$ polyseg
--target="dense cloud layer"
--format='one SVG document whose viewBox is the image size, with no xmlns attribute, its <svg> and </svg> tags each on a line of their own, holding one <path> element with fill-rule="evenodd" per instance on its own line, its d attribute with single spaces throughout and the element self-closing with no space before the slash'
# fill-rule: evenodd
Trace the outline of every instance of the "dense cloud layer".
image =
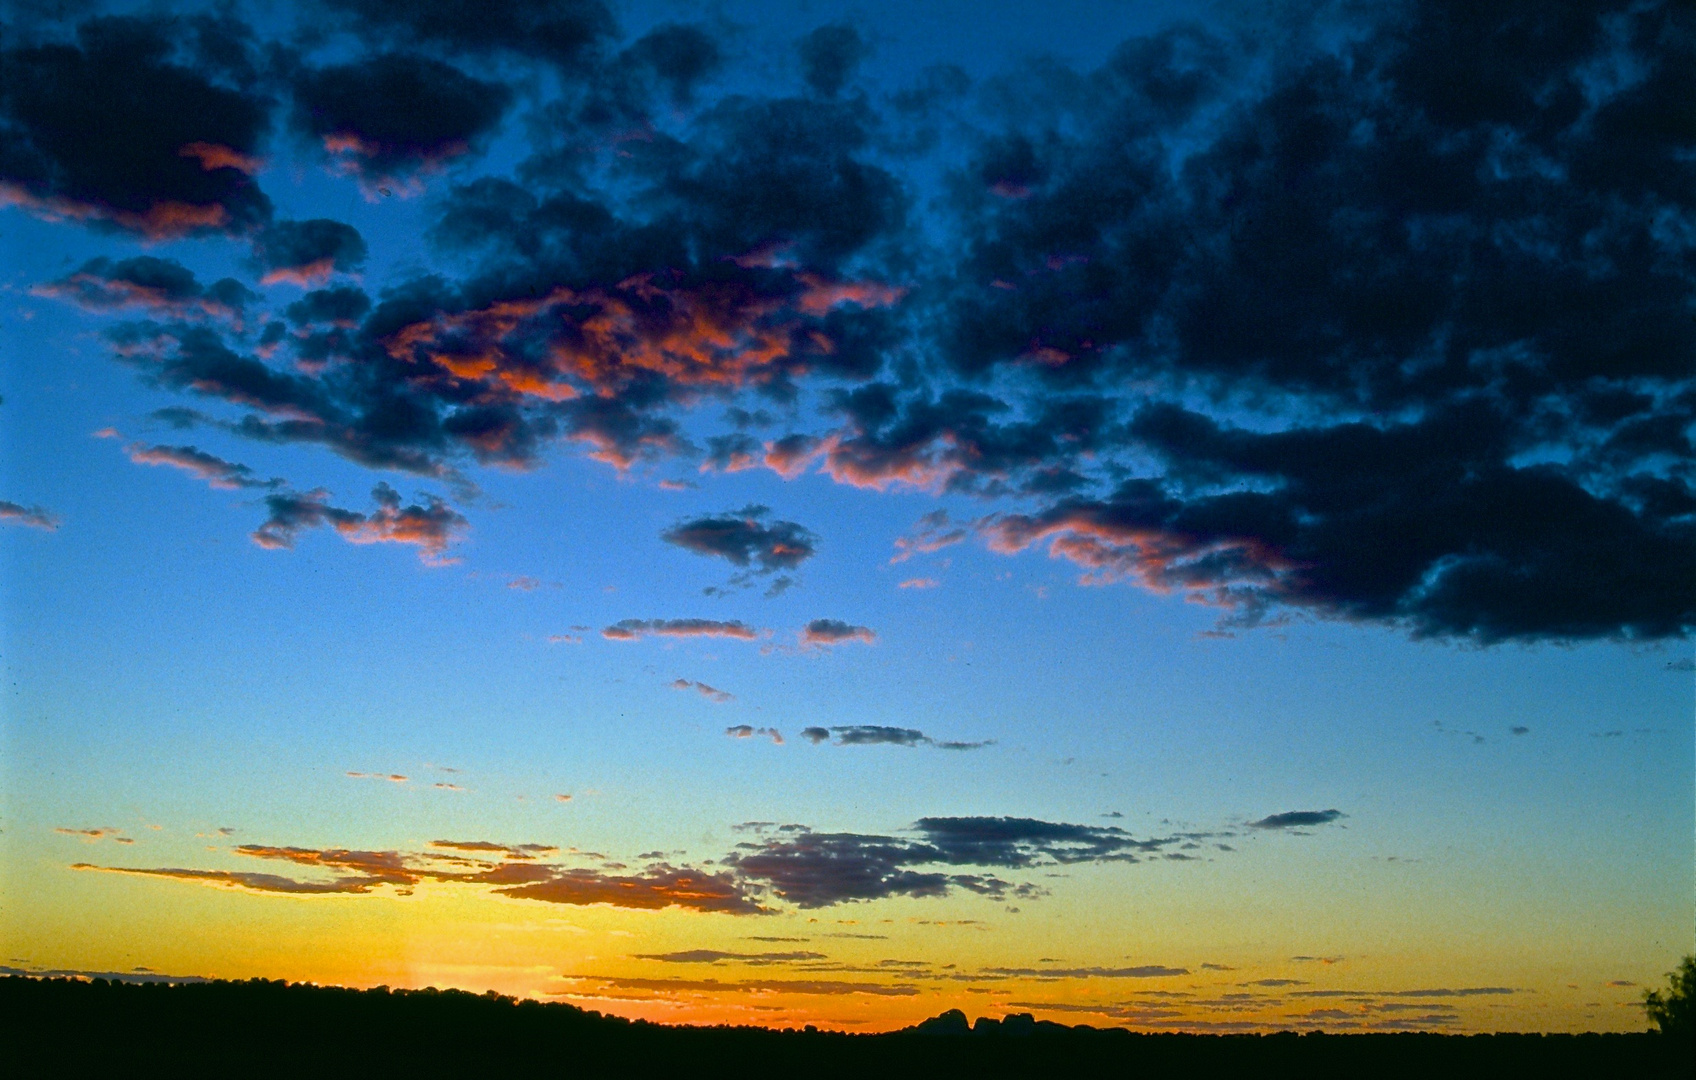
<svg viewBox="0 0 1696 1080">
<path fill-rule="evenodd" d="M 174 19 L 96 18 L 79 25 L 73 41 L 14 44 L 0 52 L 0 203 L 18 203 L 41 215 L 86 221 L 155 238 L 251 230 L 270 216 L 271 205 L 253 180 L 261 143 L 270 126 L 270 100 L 249 90 L 253 73 L 246 27 L 211 16 Z"/>
<path fill-rule="evenodd" d="M 797 41 L 798 86 L 713 97 L 729 31 L 668 23 L 626 43 L 608 9 L 592 0 L 532 0 L 493 11 L 458 0 L 323 0 L 326 26 L 268 41 L 233 18 L 95 19 L 7 47 L 0 71 L 0 196 L 33 212 L 153 237 L 242 234 L 261 279 L 310 286 L 364 267 L 365 239 L 332 218 L 277 222 L 258 182 L 284 128 L 311 140 L 318 160 L 376 190 L 424 191 L 429 253 L 448 273 L 405 272 L 373 292 L 346 281 L 303 297 L 262 328 L 246 318 L 259 299 L 231 279 L 208 286 L 165 258 L 100 259 L 36 290 L 98 311 L 141 310 L 107 337 L 149 380 L 244 412 L 209 421 L 244 438 L 321 445 L 363 465 L 452 479 L 470 462 L 531 467 L 562 440 L 623 471 L 683 458 L 713 473 L 763 467 L 791 479 L 813 470 L 859 488 L 973 495 L 991 503 L 974 524 L 929 514 L 895 557 L 924 555 L 974 534 L 996 552 L 1044 551 L 1080 566 L 1085 584 L 1124 582 L 1214 605 L 1230 627 L 1307 613 L 1474 641 L 1676 637 L 1696 626 L 1696 379 L 1696 141 L 1684 106 L 1696 93 L 1696 16 L 1675 3 L 1403 3 L 1342 15 L 1311 33 L 1284 30 L 1275 50 L 1188 24 L 1124 42 L 1093 72 L 1039 64 L 978 88 L 941 76 L 892 96 L 863 92 L 868 36 L 850 25 L 821 26 Z M 666 538 L 760 572 L 794 568 L 815 546 L 801 527 L 744 513 L 681 522 Z M 524 160 L 470 170 L 500 133 L 522 136 Z M 805 644 L 871 639 L 822 620 Z M 727 406 L 730 429 L 702 432 L 689 419 Z"/>
<path fill-rule="evenodd" d="M 436 59 L 392 52 L 346 64 L 300 71 L 294 85 L 294 127 L 319 142 L 341 167 L 371 182 L 399 182 L 418 170 L 460 156 L 493 130 L 511 101 L 511 91 L 497 83 L 482 81 Z"/>
<path fill-rule="evenodd" d="M 957 872 L 942 868 L 1018 869 L 1088 862 L 1136 862 L 1146 858 L 1181 858 L 1211 834 L 1186 834 L 1140 839 L 1116 827 L 1086 826 L 1009 817 L 921 818 L 913 827 L 916 836 L 903 837 L 846 833 L 818 833 L 788 826 L 776 835 L 738 845 L 739 850 L 722 861 L 744 877 L 770 890 L 777 897 L 804 909 L 895 896 L 943 896 L 957 888 L 997 899 L 1040 896 L 1043 891 L 1031 883 L 1014 884 L 989 873 Z"/>
<path fill-rule="evenodd" d="M 567 865 L 555 845 L 474 840 L 434 840 L 423 853 L 247 844 L 230 849 L 236 856 L 284 862 L 317 872 L 309 879 L 246 870 L 116 867 L 79 863 L 73 868 L 179 879 L 256 891 L 302 894 L 369 893 L 384 886 L 406 893 L 425 881 L 480 886 L 502 896 L 571 905 L 605 904 L 638 909 L 682 908 L 739 915 L 770 913 L 773 900 L 806 909 L 899 896 L 940 897 L 959 890 L 996 900 L 1041 898 L 1047 892 L 1035 884 L 1007 882 L 993 872 L 1094 863 L 1132 863 L 1155 858 L 1189 860 L 1204 841 L 1235 834 L 1187 832 L 1141 839 L 1117 827 L 1081 825 L 1011 817 L 926 817 L 916 822 L 905 836 L 815 832 L 805 826 L 754 822 L 735 829 L 757 835 L 717 861 L 717 869 L 672 865 L 661 852 L 649 852 L 640 871 L 596 854 L 571 852 L 571 858 L 599 860 L 599 866 Z M 674 953 L 650 957 L 674 962 L 773 961 L 773 955 Z M 1090 969 L 1089 977 L 1143 977 L 1154 969 Z M 781 742 L 775 731 L 745 727 L 728 729 L 732 736 L 768 735 Z M 1043 970 L 1046 978 L 1085 977 L 1066 969 Z"/>
</svg>

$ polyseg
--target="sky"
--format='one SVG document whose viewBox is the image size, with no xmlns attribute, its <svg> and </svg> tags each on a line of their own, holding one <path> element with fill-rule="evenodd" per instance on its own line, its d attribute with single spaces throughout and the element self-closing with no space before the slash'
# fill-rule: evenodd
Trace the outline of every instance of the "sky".
<svg viewBox="0 0 1696 1080">
<path fill-rule="evenodd" d="M 0 44 L 0 971 L 488 989 L 660 1021 L 891 1030 L 950 1009 L 1149 1030 L 1643 1030 L 1641 995 L 1696 946 L 1696 468 L 1696 14 L 1674 3 L 836 4 L 407 0 L 141 5 L 8 0 Z"/>
</svg>

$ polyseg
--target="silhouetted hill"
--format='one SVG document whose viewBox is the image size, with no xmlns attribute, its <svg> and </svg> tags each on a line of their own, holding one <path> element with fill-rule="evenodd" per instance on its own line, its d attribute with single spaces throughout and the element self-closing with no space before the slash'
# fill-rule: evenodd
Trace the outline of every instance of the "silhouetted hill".
<svg viewBox="0 0 1696 1080">
<path fill-rule="evenodd" d="M 350 1076 L 431 1075 L 575 1077 L 630 1076 L 764 1076 L 804 1078 L 1126 1076 L 1507 1077 L 1689 1076 L 1689 1056 L 1655 1035 L 1179 1035 L 1067 1026 L 1019 1015 L 971 1024 L 955 1009 L 904 1031 L 875 1035 L 737 1027 L 681 1027 L 630 1021 L 574 1007 L 451 990 L 357 990 L 260 980 L 182 984 L 9 977 L 0 979 L 0 1074 L 11 1076 L 142 1075 L 201 1076 Z"/>
</svg>

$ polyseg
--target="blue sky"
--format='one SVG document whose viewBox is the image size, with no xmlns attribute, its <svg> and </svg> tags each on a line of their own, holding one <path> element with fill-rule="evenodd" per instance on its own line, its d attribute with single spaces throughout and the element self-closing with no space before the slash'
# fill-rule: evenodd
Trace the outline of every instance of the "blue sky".
<svg viewBox="0 0 1696 1080">
<path fill-rule="evenodd" d="M 959 1004 L 974 1014 L 1019 1001 L 1141 1027 L 1641 1028 L 1638 994 L 1691 947 L 1693 797 L 1689 334 L 1594 336 L 1542 301 L 1588 273 L 1582 317 L 1625 328 L 1690 319 L 1689 157 L 1613 118 L 1668 93 L 1675 49 L 1643 35 L 1675 15 L 1656 7 L 1609 23 L 1562 10 L 1457 30 L 1513 42 L 1461 95 L 1444 97 L 1429 5 L 1351 18 L 1325 8 L 1219 7 L 1199 29 L 1168 5 L 1078 4 L 1039 18 L 1020 5 L 627 7 L 567 61 L 545 51 L 546 27 L 596 4 L 518 5 L 543 31 L 485 41 L 446 4 L 397 5 L 387 22 L 337 22 L 361 4 L 336 0 L 321 24 L 239 4 L 214 33 L 256 72 L 241 86 L 192 13 L 93 8 L 9 30 L 20 71 L 97 53 L 113 26 L 160 44 L 133 77 L 176 71 L 196 95 L 252 95 L 252 129 L 184 179 L 170 135 L 150 194 L 51 142 L 54 82 L 16 79 L 4 108 L 31 151 L 2 162 L 0 601 L 5 670 L 1 934 L 14 967 L 496 987 L 662 1018 L 893 1027 Z M 791 980 L 760 1013 L 659 953 L 703 947 Z M 336 73 L 386 64 L 436 80 L 335 99 Z M 1526 59 L 1590 94 L 1579 114 L 1519 93 Z M 644 35 L 683 24 L 671 68 L 638 66 Z M 458 138 L 405 94 L 433 95 L 440 116 L 498 101 Z M 364 305 L 337 325 L 298 314 L 336 288 Z M 805 959 L 738 960 L 758 937 L 805 943 Z M 1300 102 L 1322 95 L 1354 133 L 1329 135 Z M 323 262 L 277 255 L 316 220 Z M 735 634 L 655 633 L 664 620 L 705 620 Z M 193 343 L 214 340 L 248 368 L 212 367 Z M 1605 171 L 1608 157 L 1653 163 L 1639 183 Z M 430 419 L 410 429 L 379 415 L 399 399 Z M 1373 70 L 1389 96 L 1359 95 L 1346 72 Z M 1586 228 L 1598 263 L 1566 259 Z M 1391 1005 L 1423 988 L 1417 1024 Z M 1393 162 L 1430 152 L 1423 182 Z"/>
</svg>

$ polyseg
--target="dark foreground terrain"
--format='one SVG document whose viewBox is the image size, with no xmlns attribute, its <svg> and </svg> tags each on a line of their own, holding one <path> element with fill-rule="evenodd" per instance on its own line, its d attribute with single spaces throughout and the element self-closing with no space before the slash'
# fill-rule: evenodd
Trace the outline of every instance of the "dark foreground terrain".
<svg viewBox="0 0 1696 1080">
<path fill-rule="evenodd" d="M 816 1077 L 1196 1077 L 1223 1076 L 1361 1077 L 1690 1077 L 1690 1050 L 1658 1035 L 1179 1035 L 1065 1026 L 1018 1017 L 970 1031 L 960 1013 L 949 1013 L 906 1031 L 875 1035 L 721 1027 L 673 1027 L 625 1020 L 565 1005 L 451 991 L 363 991 L 266 981 L 165 984 L 5 977 L 0 982 L 0 1076 L 473 1076 L 575 1077 L 730 1076 L 809 1080 Z"/>
</svg>

